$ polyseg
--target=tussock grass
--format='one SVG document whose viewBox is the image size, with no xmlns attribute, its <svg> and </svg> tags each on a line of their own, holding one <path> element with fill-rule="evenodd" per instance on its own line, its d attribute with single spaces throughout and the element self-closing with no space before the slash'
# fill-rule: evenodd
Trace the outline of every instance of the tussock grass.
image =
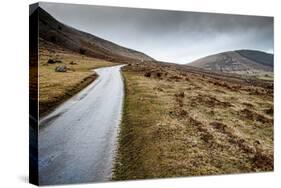
<svg viewBox="0 0 281 188">
<path fill-rule="evenodd" d="M 114 171 L 114 180 L 142 179 L 152 178 L 207 175 L 269 171 L 273 170 L 273 91 L 269 88 L 263 88 L 253 84 L 235 80 L 235 82 L 227 78 L 215 79 L 211 76 L 196 74 L 192 72 L 176 70 L 171 67 L 164 67 L 160 65 L 151 66 L 145 65 L 132 65 L 123 68 L 126 89 L 123 118 L 119 138 L 119 146 Z"/>
</svg>

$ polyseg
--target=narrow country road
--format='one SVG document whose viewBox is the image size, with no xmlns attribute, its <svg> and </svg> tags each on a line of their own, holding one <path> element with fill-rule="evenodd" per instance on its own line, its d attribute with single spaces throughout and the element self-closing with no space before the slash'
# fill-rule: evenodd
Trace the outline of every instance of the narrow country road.
<svg viewBox="0 0 281 188">
<path fill-rule="evenodd" d="M 39 151 L 39 184 L 44 185 L 70 183 L 85 183 L 90 182 L 105 181 L 111 178 L 112 168 L 112 163 L 116 146 L 118 127 L 121 119 L 124 90 L 123 82 L 120 70 L 121 65 L 112 67 L 96 69 L 96 71 L 100 77 L 79 93 L 64 103 L 46 117 L 40 120 L 39 139 L 38 147 Z"/>
</svg>

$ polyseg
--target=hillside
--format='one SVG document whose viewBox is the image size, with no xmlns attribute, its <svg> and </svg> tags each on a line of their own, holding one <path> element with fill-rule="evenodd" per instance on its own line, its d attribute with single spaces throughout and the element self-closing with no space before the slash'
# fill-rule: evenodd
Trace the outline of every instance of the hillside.
<svg viewBox="0 0 281 188">
<path fill-rule="evenodd" d="M 120 63 L 130 63 L 148 61 L 154 60 L 143 53 L 123 47 L 111 42 L 73 28 L 59 22 L 39 6 L 34 14 L 38 14 L 39 24 L 39 83 L 40 81 L 39 90 L 40 94 L 39 99 L 39 110 L 40 118 L 47 114 L 59 105 L 84 88 L 98 77 L 92 69 L 103 67 L 113 66 Z M 58 72 L 57 68 L 65 69 L 65 72 Z"/>
<path fill-rule="evenodd" d="M 222 72 L 227 73 L 232 73 L 250 75 L 268 74 L 273 72 L 273 55 L 259 51 L 249 50 L 238 50 L 236 51 L 230 51 L 212 55 L 199 59 L 188 64 L 187 65 L 205 69 L 206 70 Z"/>
<path fill-rule="evenodd" d="M 126 48 L 68 26 L 59 22 L 42 9 L 38 9 L 39 13 L 39 94 L 40 117 L 46 114 L 94 81 L 98 76 L 92 69 L 103 67 L 114 66 L 119 63 L 128 63 L 122 69 L 125 87 L 125 93 L 123 106 L 122 119 L 118 136 L 118 147 L 114 163 L 113 180 L 119 180 L 190 176 L 269 171 L 273 171 L 273 123 L 274 119 L 273 88 L 274 81 L 257 79 L 251 75 L 262 74 L 273 74 L 273 55 L 257 51 L 243 50 L 226 52 L 206 57 L 186 65 L 181 65 L 156 61 L 141 52 Z M 65 71 L 56 71 L 58 67 L 65 67 Z"/>
<path fill-rule="evenodd" d="M 236 52 L 240 54 L 240 55 L 245 57 L 258 63 L 262 64 L 266 66 L 269 66 L 273 68 L 274 64 L 273 66 L 273 54 L 271 54 L 259 51 L 251 50 L 237 50 Z"/>
<path fill-rule="evenodd" d="M 125 63 L 129 61 L 138 60 L 144 61 L 147 60 L 153 60 L 152 58 L 143 53 L 130 49 L 120 46 L 116 44 L 87 33 L 83 32 L 59 22 L 44 10 L 40 7 L 38 8 L 39 14 L 39 36 L 41 40 L 45 40 L 61 47 L 78 53 L 96 58 L 118 62 L 123 62 Z"/>
<path fill-rule="evenodd" d="M 191 176 L 269 171 L 273 171 L 273 82 L 240 76 L 235 74 L 227 74 L 201 70 L 190 66 L 170 64 L 163 63 L 152 63 L 134 64 L 123 67 L 123 74 L 126 87 L 125 94 L 124 109 L 119 138 L 119 147 L 115 169 L 114 180 L 120 180 Z"/>
</svg>

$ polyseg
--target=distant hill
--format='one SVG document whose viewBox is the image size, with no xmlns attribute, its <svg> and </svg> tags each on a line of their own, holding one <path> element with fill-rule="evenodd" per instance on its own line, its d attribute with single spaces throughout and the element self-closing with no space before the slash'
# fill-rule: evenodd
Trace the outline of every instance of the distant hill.
<svg viewBox="0 0 281 188">
<path fill-rule="evenodd" d="M 271 54 L 259 51 L 251 50 L 238 50 L 236 51 L 230 51 L 212 55 L 199 59 L 188 64 L 187 65 L 205 69 L 206 70 L 216 71 L 221 72 L 228 73 L 247 74 L 251 75 L 252 74 L 258 74 L 266 72 L 273 72 L 274 67 L 273 62 L 273 54 Z"/>
<path fill-rule="evenodd" d="M 144 61 L 150 61 L 154 59 L 145 54 L 134 50 L 123 47 L 109 41 L 103 39 L 82 31 L 76 29 L 59 22 L 43 9 L 39 7 L 37 11 L 39 11 L 39 36 L 41 41 L 44 40 L 53 43 L 58 46 L 70 50 L 93 57 L 103 59 L 115 61 L 120 62 L 128 62 L 133 60 Z"/>
<path fill-rule="evenodd" d="M 273 67 L 273 54 L 271 54 L 259 51 L 251 50 L 237 50 L 236 52 L 240 54 L 240 55 L 245 57 L 256 62 L 264 65 L 267 66 Z"/>
</svg>

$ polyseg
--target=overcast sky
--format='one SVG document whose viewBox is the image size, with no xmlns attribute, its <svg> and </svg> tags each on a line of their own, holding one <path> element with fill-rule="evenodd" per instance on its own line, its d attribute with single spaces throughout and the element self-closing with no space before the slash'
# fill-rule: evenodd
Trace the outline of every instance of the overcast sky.
<svg viewBox="0 0 281 188">
<path fill-rule="evenodd" d="M 202 13 L 175 11 L 125 8 L 67 4 L 45 3 L 40 3 L 40 6 L 61 22 L 68 25 L 110 41 L 114 42 L 120 45 L 143 52 L 155 59 L 165 61 L 177 63 L 188 63 L 199 58 L 212 54 L 230 50 L 245 49 L 254 49 L 263 51 L 273 53 L 273 17 L 248 16 Z"/>
</svg>

